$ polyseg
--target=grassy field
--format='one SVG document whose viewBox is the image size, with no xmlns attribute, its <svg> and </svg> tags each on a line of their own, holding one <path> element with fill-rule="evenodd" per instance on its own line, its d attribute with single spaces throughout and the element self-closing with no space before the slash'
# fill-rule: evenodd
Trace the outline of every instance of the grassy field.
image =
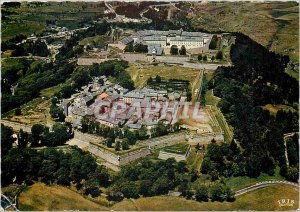
<svg viewBox="0 0 300 212">
<path fill-rule="evenodd" d="M 203 160 L 204 154 L 203 150 L 200 150 L 200 152 L 196 153 L 196 151 L 194 147 L 193 146 L 190 154 L 188 158 L 187 159 L 187 165 L 190 171 L 191 170 L 200 170 L 201 165 Z"/>
<path fill-rule="evenodd" d="M 37 183 L 32 186 L 25 192 L 21 193 L 19 197 L 19 208 L 22 212 L 22 210 L 33 210 L 37 211 L 37 210 L 41 211 L 48 210 L 95 210 L 107 210 L 107 208 L 85 198 L 79 194 L 67 188 L 62 187 L 57 185 L 51 186 L 47 186 L 41 183 Z"/>
<path fill-rule="evenodd" d="M 117 204 L 112 207 L 113 210 L 142 210 L 146 211 L 151 210 L 155 211 L 159 210 L 164 211 L 164 210 L 177 211 L 194 211 L 198 210 L 201 211 L 220 210 L 224 211 L 241 210 L 258 210 L 262 211 L 275 210 L 294 210 L 298 208 L 298 192 L 292 188 L 288 186 L 271 186 L 269 187 L 263 188 L 237 197 L 236 201 L 232 203 L 228 202 L 204 202 L 200 203 L 192 200 L 187 200 L 183 198 L 166 196 L 156 197 L 142 198 L 135 200 L 125 200 Z M 280 207 L 277 201 L 283 198 L 296 201 L 293 207 Z"/>
<path fill-rule="evenodd" d="M 270 176 L 264 173 L 262 173 L 259 177 L 255 178 L 251 178 L 246 176 L 242 176 L 236 177 L 226 178 L 225 181 L 226 185 L 228 185 L 231 189 L 235 190 L 235 191 L 255 184 L 258 182 L 274 180 L 286 180 L 279 174 L 280 168 L 278 167 L 276 167 L 274 176 Z"/>
<path fill-rule="evenodd" d="M 216 121 L 217 119 L 218 124 L 224 133 L 224 138 L 226 142 L 230 142 L 232 140 L 233 134 L 233 130 L 231 126 L 229 126 L 221 112 L 218 110 L 217 106 L 213 105 L 207 111 L 210 113 L 211 117 L 215 117 Z"/>
<path fill-rule="evenodd" d="M 149 77 L 155 78 L 157 74 L 158 75 L 166 79 L 175 79 L 186 80 L 190 81 L 191 85 L 195 84 L 199 79 L 199 70 L 190 68 L 186 68 L 178 66 L 170 66 L 172 67 L 166 66 L 139 66 L 135 64 L 133 64 L 127 69 L 126 69 L 132 78 L 136 87 L 140 88 L 146 85 L 147 81 Z"/>
<path fill-rule="evenodd" d="M 179 144 L 171 146 L 169 146 L 163 149 L 164 151 L 172 153 L 181 154 L 185 154 L 189 146 L 190 145 L 183 143 L 185 144 Z"/>
<path fill-rule="evenodd" d="M 19 196 L 19 209 L 22 210 L 100 210 L 151 210 L 155 211 L 160 210 L 171 210 L 175 211 L 182 210 L 186 211 L 201 210 L 252 210 L 294 210 L 298 208 L 298 192 L 294 189 L 285 185 L 279 185 L 263 188 L 237 197 L 236 201 L 232 203 L 228 202 L 202 202 L 202 203 L 191 200 L 187 200 L 181 197 L 161 196 L 135 199 L 126 199 L 110 207 L 100 205 L 96 199 L 93 201 L 82 196 L 78 193 L 67 188 L 58 185 L 48 186 L 41 183 L 36 183 Z M 294 200 L 295 202 L 294 206 L 290 206 L 280 207 L 277 201 L 284 198 Z"/>
<path fill-rule="evenodd" d="M 92 45 L 98 46 L 98 45 L 102 46 L 109 43 L 110 39 L 111 38 L 105 35 L 96 35 L 98 36 L 88 37 L 83 39 L 78 43 L 81 45 L 89 45 L 94 44 Z"/>
</svg>

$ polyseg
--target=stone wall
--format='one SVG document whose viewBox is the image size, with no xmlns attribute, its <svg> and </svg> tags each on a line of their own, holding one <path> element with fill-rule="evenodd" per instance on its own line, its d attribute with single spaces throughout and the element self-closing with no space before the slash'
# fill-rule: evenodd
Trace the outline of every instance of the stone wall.
<svg viewBox="0 0 300 212">
<path fill-rule="evenodd" d="M 1 124 L 2 124 L 9 127 L 13 128 L 14 131 L 20 131 L 20 129 L 21 129 L 26 132 L 31 133 L 31 125 L 23 124 L 16 122 L 9 121 L 5 120 L 1 120 Z"/>
<path fill-rule="evenodd" d="M 99 157 L 112 164 L 117 166 L 121 166 L 133 161 L 151 154 L 150 150 L 146 147 L 139 149 L 131 151 L 127 153 L 121 155 L 115 154 L 101 147 L 96 144 L 92 143 L 90 143 L 88 150 L 93 154 L 98 157 Z"/>
<path fill-rule="evenodd" d="M 224 137 L 223 133 L 206 133 L 204 134 L 194 135 L 189 138 L 189 144 L 193 145 L 197 145 L 198 143 L 201 144 L 209 144 L 213 138 L 214 139 L 217 141 L 224 142 Z"/>
<path fill-rule="evenodd" d="M 105 139 L 103 137 L 99 136 L 97 136 L 85 133 L 79 132 L 81 131 L 74 130 L 74 138 L 81 141 L 87 145 L 89 145 L 90 142 L 101 142 Z"/>
<path fill-rule="evenodd" d="M 171 134 L 163 136 L 148 139 L 144 141 L 143 140 L 143 145 L 147 146 L 154 149 L 163 147 L 168 146 L 174 145 L 180 143 L 185 142 L 187 138 L 187 136 L 185 132 L 181 132 L 179 133 Z"/>
</svg>

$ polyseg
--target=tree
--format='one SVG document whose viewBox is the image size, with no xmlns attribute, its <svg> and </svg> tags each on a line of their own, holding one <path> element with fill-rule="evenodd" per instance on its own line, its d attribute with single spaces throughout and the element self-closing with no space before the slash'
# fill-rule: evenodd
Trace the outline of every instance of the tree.
<svg viewBox="0 0 300 212">
<path fill-rule="evenodd" d="M 34 124 L 31 129 L 32 137 L 32 146 L 36 146 L 40 144 L 43 140 L 43 133 L 44 133 L 46 129 L 43 125 L 39 124 Z"/>
<path fill-rule="evenodd" d="M 187 165 L 186 161 L 179 161 L 177 164 L 176 170 L 180 173 L 184 173 L 187 169 L 186 165 L 187 167 Z"/>
<path fill-rule="evenodd" d="M 134 145 L 136 143 L 137 139 L 135 133 L 131 132 L 132 131 L 127 131 L 125 134 L 125 138 L 129 139 L 128 140 L 128 142 L 130 145 Z"/>
<path fill-rule="evenodd" d="M 89 195 L 89 193 L 92 197 L 96 197 L 100 195 L 101 193 L 99 187 L 99 186 L 96 181 L 93 180 L 95 179 L 90 179 L 84 182 L 84 191 L 85 195 Z"/>
<path fill-rule="evenodd" d="M 9 150 L 11 149 L 13 144 L 15 140 L 13 137 L 13 129 L 10 127 L 4 126 L 6 125 L 1 124 L 1 153 L 4 155 L 6 155 Z"/>
<path fill-rule="evenodd" d="M 224 186 L 221 184 L 214 184 L 211 188 L 210 190 L 211 194 L 211 199 L 214 201 L 222 201 L 226 200 L 226 195 Z"/>
<path fill-rule="evenodd" d="M 122 150 L 128 150 L 129 148 L 129 142 L 127 138 L 124 138 L 122 141 Z"/>
<path fill-rule="evenodd" d="M 119 202 L 123 200 L 124 199 L 124 195 L 120 192 L 110 192 L 108 196 L 107 197 L 108 200 L 110 201 L 114 201 Z"/>
<path fill-rule="evenodd" d="M 151 181 L 149 180 L 141 180 L 139 186 L 139 194 L 140 194 L 147 197 L 148 196 L 149 196 L 153 195 L 152 190 L 148 188 L 151 188 L 153 185 Z"/>
<path fill-rule="evenodd" d="M 55 105 L 56 106 L 52 105 L 50 107 L 50 113 L 52 118 L 57 120 L 61 122 L 64 122 L 66 117 L 64 114 L 63 109 Z"/>
<path fill-rule="evenodd" d="M 160 83 L 161 81 L 161 77 L 158 75 L 156 75 L 155 81 L 157 82 L 155 83 Z"/>
<path fill-rule="evenodd" d="M 153 183 L 152 189 L 153 191 L 156 195 L 165 194 L 169 191 L 169 180 L 164 176 L 163 176 L 159 178 Z"/>
<path fill-rule="evenodd" d="M 23 129 L 20 129 L 19 133 L 18 134 L 18 146 L 22 148 L 25 148 L 27 146 L 28 142 L 28 137 L 29 137 L 27 132 L 24 132 Z"/>
<path fill-rule="evenodd" d="M 178 47 L 176 45 L 172 45 L 170 51 L 171 55 L 178 55 Z"/>
<path fill-rule="evenodd" d="M 299 171 L 298 167 L 294 166 L 290 166 L 292 167 L 287 168 L 286 179 L 290 180 L 291 181 L 298 182 L 299 178 Z"/>
<path fill-rule="evenodd" d="M 17 116 L 22 115 L 21 109 L 19 107 L 15 109 L 15 115 Z"/>
<path fill-rule="evenodd" d="M 217 45 L 218 39 L 216 35 L 213 35 L 213 36 L 209 45 L 209 49 L 216 49 L 217 47 Z"/>
<path fill-rule="evenodd" d="M 126 44 L 125 51 L 126 52 L 133 52 L 134 50 L 133 44 L 131 43 L 127 45 Z"/>
<path fill-rule="evenodd" d="M 195 194 L 195 199 L 198 201 L 203 201 L 207 202 L 208 200 L 208 190 L 207 186 L 203 185 L 202 185 L 198 186 L 198 187 Z"/>
<path fill-rule="evenodd" d="M 116 151 L 120 151 L 121 147 L 121 145 L 120 141 L 116 141 L 115 145 L 115 149 Z"/>
<path fill-rule="evenodd" d="M 184 179 L 180 182 L 179 188 L 178 186 L 178 191 L 182 193 L 182 196 L 186 196 L 187 192 L 189 189 L 188 180 Z"/>
<path fill-rule="evenodd" d="M 120 181 L 115 184 L 115 189 L 113 190 L 119 191 L 125 196 L 123 197 L 130 198 L 138 198 L 139 196 L 138 191 L 138 187 L 136 183 L 134 182 L 125 180 L 125 181 L 120 182 Z"/>
<path fill-rule="evenodd" d="M 223 59 L 223 52 L 222 51 L 218 51 L 216 55 L 216 59 L 221 60 Z"/>
<path fill-rule="evenodd" d="M 145 53 L 149 50 L 148 49 L 147 45 L 140 44 L 136 44 L 133 48 L 135 52 L 138 52 Z"/>
<path fill-rule="evenodd" d="M 186 55 L 186 49 L 184 45 L 182 45 L 180 50 L 179 51 L 180 55 Z"/>
<path fill-rule="evenodd" d="M 143 140 L 148 138 L 147 132 L 147 128 L 144 126 L 142 126 L 140 130 L 136 132 L 138 132 L 138 139 Z"/>
<path fill-rule="evenodd" d="M 151 85 L 153 82 L 153 80 L 151 76 L 149 79 L 148 77 L 147 84 L 147 85 Z"/>
<path fill-rule="evenodd" d="M 203 61 L 207 61 L 207 56 L 205 54 L 203 57 Z"/>
<path fill-rule="evenodd" d="M 97 166 L 97 167 L 93 174 L 92 173 L 92 178 L 100 184 L 98 185 L 107 186 L 109 183 L 109 174 L 107 168 L 102 165 L 101 166 Z"/>
<path fill-rule="evenodd" d="M 197 58 L 199 62 L 200 61 L 204 58 L 203 57 L 202 54 L 199 54 Z"/>
<path fill-rule="evenodd" d="M 214 61 L 215 60 L 215 56 L 212 56 L 211 59 L 211 61 Z"/>
<path fill-rule="evenodd" d="M 109 137 L 106 139 L 106 143 L 107 147 L 112 148 L 113 139 L 110 137 Z"/>
<path fill-rule="evenodd" d="M 70 134 L 68 132 L 68 127 L 64 125 L 59 123 L 55 123 L 52 128 L 56 144 L 54 145 L 58 146 L 62 145 L 70 138 Z"/>
</svg>

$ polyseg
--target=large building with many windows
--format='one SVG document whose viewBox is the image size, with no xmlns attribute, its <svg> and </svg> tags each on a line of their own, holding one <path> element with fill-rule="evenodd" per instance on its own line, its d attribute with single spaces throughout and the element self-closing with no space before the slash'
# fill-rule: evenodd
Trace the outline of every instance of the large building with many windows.
<svg viewBox="0 0 300 212">
<path fill-rule="evenodd" d="M 167 48 L 173 46 L 171 45 L 175 45 L 178 47 L 185 46 L 187 50 L 188 49 L 199 48 L 203 47 L 206 45 L 208 45 L 213 35 L 199 32 L 189 32 L 183 31 L 182 29 L 180 30 L 158 31 L 154 30 L 148 30 L 138 31 L 136 35 L 130 37 L 132 38 L 134 43 L 142 43 L 148 45 L 157 45 L 163 48 Z"/>
</svg>

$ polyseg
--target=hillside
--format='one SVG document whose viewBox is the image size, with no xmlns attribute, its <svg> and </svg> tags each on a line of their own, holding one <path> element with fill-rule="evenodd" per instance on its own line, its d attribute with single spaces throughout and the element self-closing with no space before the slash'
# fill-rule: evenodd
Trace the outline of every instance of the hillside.
<svg viewBox="0 0 300 212">
<path fill-rule="evenodd" d="M 109 208 L 98 204 L 85 198 L 79 194 L 64 187 L 56 185 L 52 186 L 47 186 L 40 183 L 36 183 L 19 196 L 19 209 L 22 210 L 88 210 L 155 210 L 220 210 L 221 207 L 224 210 L 292 210 L 298 208 L 297 200 L 299 195 L 297 191 L 288 186 L 272 186 L 257 190 L 237 197 L 236 201 L 232 203 L 228 202 L 204 202 L 200 203 L 192 200 L 187 200 L 180 197 L 162 196 L 134 199 L 127 199 L 114 205 Z M 288 207 L 289 206 L 280 207 L 277 201 L 282 198 L 295 200 L 294 206 Z M 47 194 L 47 198 L 43 197 Z"/>
<path fill-rule="evenodd" d="M 299 42 L 298 37 L 299 25 L 298 21 L 299 17 L 298 13 L 299 5 L 294 2 L 257 3 L 227 2 L 212 2 L 205 4 L 195 4 L 193 8 L 193 12 L 189 14 L 193 26 L 197 29 L 211 31 L 219 31 L 240 32 L 245 34 L 257 42 L 263 45 L 272 51 L 283 54 L 288 54 L 293 60 L 297 61 L 299 54 Z"/>
</svg>

